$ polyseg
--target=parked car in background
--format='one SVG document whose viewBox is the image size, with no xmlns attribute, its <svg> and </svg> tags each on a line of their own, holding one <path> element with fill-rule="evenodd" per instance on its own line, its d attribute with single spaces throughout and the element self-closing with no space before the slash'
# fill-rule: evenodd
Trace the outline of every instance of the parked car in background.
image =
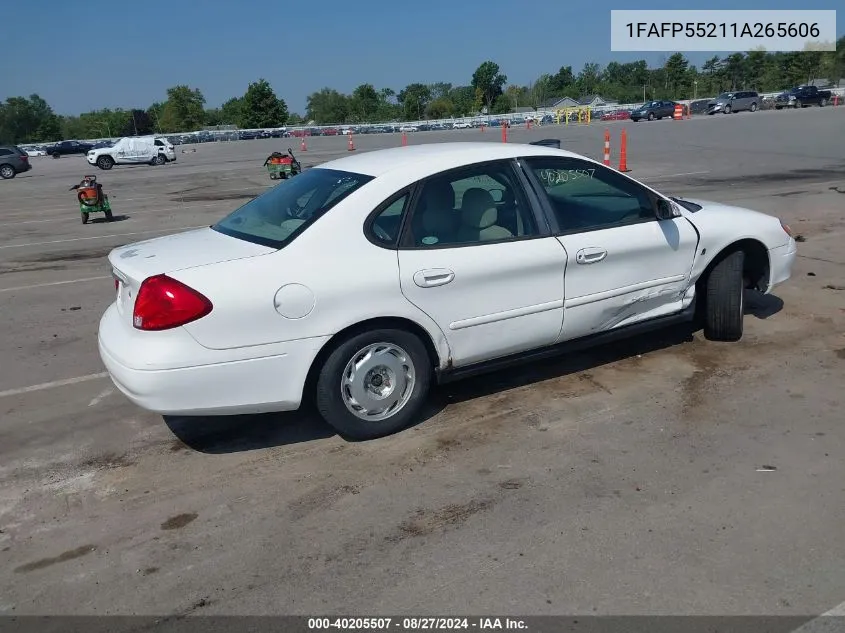
<svg viewBox="0 0 845 633">
<path fill-rule="evenodd" d="M 0 178 L 7 179 L 13 179 L 17 174 L 23 173 L 32 169 L 28 154 L 19 147 L 14 145 L 0 145 Z"/>
<path fill-rule="evenodd" d="M 66 155 L 83 154 L 87 154 L 94 146 L 90 143 L 75 141 L 62 141 L 60 142 L 46 147 L 45 150 L 47 154 L 56 158 Z"/>
<path fill-rule="evenodd" d="M 104 170 L 109 170 L 116 165 L 162 165 L 168 162 L 177 161 L 174 147 L 166 138 L 150 137 L 127 137 L 119 139 L 113 146 L 99 149 L 91 149 L 87 155 L 87 160 L 90 165 L 94 165 Z"/>
<path fill-rule="evenodd" d="M 631 112 L 627 110 L 616 110 L 614 111 L 607 112 L 601 115 L 601 121 L 627 120 L 631 118 Z"/>
<path fill-rule="evenodd" d="M 635 122 L 644 119 L 651 121 L 667 117 L 672 118 L 676 103 L 673 101 L 659 100 L 661 101 L 650 101 L 631 111 L 630 115 L 630 119 Z"/>
<path fill-rule="evenodd" d="M 775 217 L 736 206 L 671 197 L 590 158 L 547 146 L 479 142 L 425 144 L 363 153 L 321 164 L 272 188 L 209 227 L 118 247 L 107 257 L 116 280 L 114 300 L 101 319 L 98 338 L 101 357 L 116 386 L 140 407 L 167 415 L 217 415 L 292 410 L 311 399 L 324 419 L 346 437 L 365 439 L 390 434 L 418 420 L 431 385 L 561 353 L 699 317 L 708 340 L 737 341 L 742 337 L 745 289 L 766 293 L 789 278 L 798 248 L 789 228 Z"/>
<path fill-rule="evenodd" d="M 816 86 L 802 85 L 782 93 L 775 97 L 775 108 L 779 110 L 783 108 L 798 108 L 816 105 L 823 108 L 830 101 L 832 94 L 830 90 L 819 90 Z"/>
<path fill-rule="evenodd" d="M 735 92 L 724 92 L 708 103 L 706 114 L 711 115 L 721 112 L 727 114 L 744 110 L 755 112 L 759 107 L 761 100 L 760 95 L 755 91 L 737 91 Z"/>
<path fill-rule="evenodd" d="M 37 157 L 46 156 L 47 154 L 44 148 L 39 146 L 40 147 L 35 147 L 26 149 L 26 152 L 29 157 Z"/>
</svg>

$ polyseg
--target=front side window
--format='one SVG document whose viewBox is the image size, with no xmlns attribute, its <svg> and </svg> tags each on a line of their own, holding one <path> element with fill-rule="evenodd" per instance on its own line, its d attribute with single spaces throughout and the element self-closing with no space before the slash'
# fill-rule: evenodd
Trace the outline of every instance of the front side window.
<svg viewBox="0 0 845 633">
<path fill-rule="evenodd" d="M 601 229 L 633 223 L 656 219 L 652 198 L 646 189 L 610 169 L 594 163 L 568 158 L 542 157 L 525 160 L 527 167 L 539 181 L 546 194 L 561 234 Z"/>
<path fill-rule="evenodd" d="M 467 245 L 538 236 L 537 223 L 517 177 L 509 162 L 484 164 L 438 175 L 424 181 L 411 217 L 406 245 L 419 248 L 458 245 Z"/>
<path fill-rule="evenodd" d="M 210 228 L 233 237 L 275 248 L 281 248 L 314 221 L 346 197 L 372 180 L 373 176 L 330 169 L 313 168 L 282 182 L 270 190 L 248 202 L 225 218 Z"/>
</svg>

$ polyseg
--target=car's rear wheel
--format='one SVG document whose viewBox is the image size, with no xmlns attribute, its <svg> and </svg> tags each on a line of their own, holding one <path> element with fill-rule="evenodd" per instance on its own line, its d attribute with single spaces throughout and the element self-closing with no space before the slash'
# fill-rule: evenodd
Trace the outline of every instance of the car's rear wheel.
<svg viewBox="0 0 845 633">
<path fill-rule="evenodd" d="M 819 107 L 825 107 L 827 104 L 827 100 L 824 98 L 822 98 L 819 103 Z"/>
<path fill-rule="evenodd" d="M 752 103 L 749 108 L 751 112 L 755 112 L 757 109 L 757 105 L 756 103 Z"/>
<path fill-rule="evenodd" d="M 320 369 L 316 387 L 316 406 L 322 417 L 343 436 L 360 440 L 376 438 L 394 433 L 412 423 L 425 402 L 431 381 L 431 362 L 425 346 L 417 336 L 407 331 L 396 329 L 379 329 L 349 337 L 334 348 Z"/>
<path fill-rule="evenodd" d="M 158 166 L 164 165 L 166 163 L 166 159 L 164 155 L 160 153 L 154 157 L 153 161 L 153 165 Z"/>
<path fill-rule="evenodd" d="M 4 179 L 11 179 L 15 177 L 16 173 L 15 169 L 11 165 L 5 164 L 0 167 L 0 176 Z"/>
<path fill-rule="evenodd" d="M 707 339 L 717 341 L 739 341 L 743 334 L 744 310 L 744 279 L 743 275 L 744 251 L 738 250 L 725 255 L 714 267 L 707 278 L 706 286 L 704 324 L 704 334 Z"/>
</svg>

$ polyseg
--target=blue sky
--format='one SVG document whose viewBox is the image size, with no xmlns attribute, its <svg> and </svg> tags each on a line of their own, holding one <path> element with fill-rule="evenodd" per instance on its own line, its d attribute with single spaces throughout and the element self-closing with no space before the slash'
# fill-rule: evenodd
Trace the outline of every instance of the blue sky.
<svg viewBox="0 0 845 633">
<path fill-rule="evenodd" d="M 4 52 L 14 52 L 0 68 L 0 98 L 39 93 L 61 114 L 73 114 L 101 107 L 146 107 L 154 101 L 163 100 L 168 86 L 183 83 L 201 89 L 210 107 L 242 94 L 250 82 L 264 76 L 292 110 L 303 114 L 307 95 L 327 85 L 348 93 L 363 82 L 399 90 L 410 82 L 468 84 L 475 68 L 488 58 L 496 62 L 512 83 L 526 83 L 545 72 L 555 72 L 561 65 L 572 65 L 576 72 L 587 62 L 606 63 L 644 58 L 657 65 L 663 53 L 611 53 L 610 48 L 610 9 L 684 9 L 670 0 L 651 0 L 647 4 L 570 2 L 563 0 L 499 0 L 403 2 L 380 0 L 325 0 L 321 2 L 244 0 L 144 0 L 17 0 L 4 8 Z M 797 9 L 795 0 L 737 3 L 732 0 L 710 0 L 703 9 Z M 801 9 L 841 9 L 841 0 L 814 0 Z M 698 66 L 710 55 L 692 52 L 687 57 Z M 837 35 L 843 36 L 843 15 L 838 15 Z M 92 72 L 100 84 L 87 79 Z"/>
</svg>

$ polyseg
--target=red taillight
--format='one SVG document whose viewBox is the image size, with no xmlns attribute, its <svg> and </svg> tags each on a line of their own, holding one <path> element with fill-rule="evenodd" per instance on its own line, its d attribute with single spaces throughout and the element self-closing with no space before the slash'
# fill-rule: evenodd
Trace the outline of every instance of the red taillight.
<svg viewBox="0 0 845 633">
<path fill-rule="evenodd" d="M 115 291 L 116 293 L 119 289 L 119 284 L 120 282 L 118 278 L 115 278 L 114 281 Z"/>
<path fill-rule="evenodd" d="M 788 236 L 793 237 L 793 233 L 790 227 L 782 220 L 780 220 L 780 223 L 784 231 Z"/>
<path fill-rule="evenodd" d="M 20 157 L 21 160 L 24 161 L 28 161 L 29 156 L 26 154 L 22 154 Z"/>
<path fill-rule="evenodd" d="M 158 275 L 147 279 L 142 283 L 135 302 L 133 314 L 133 324 L 136 328 L 147 331 L 162 330 L 178 327 L 201 318 L 211 312 L 213 307 L 208 298 L 184 284 L 165 275 Z"/>
</svg>

